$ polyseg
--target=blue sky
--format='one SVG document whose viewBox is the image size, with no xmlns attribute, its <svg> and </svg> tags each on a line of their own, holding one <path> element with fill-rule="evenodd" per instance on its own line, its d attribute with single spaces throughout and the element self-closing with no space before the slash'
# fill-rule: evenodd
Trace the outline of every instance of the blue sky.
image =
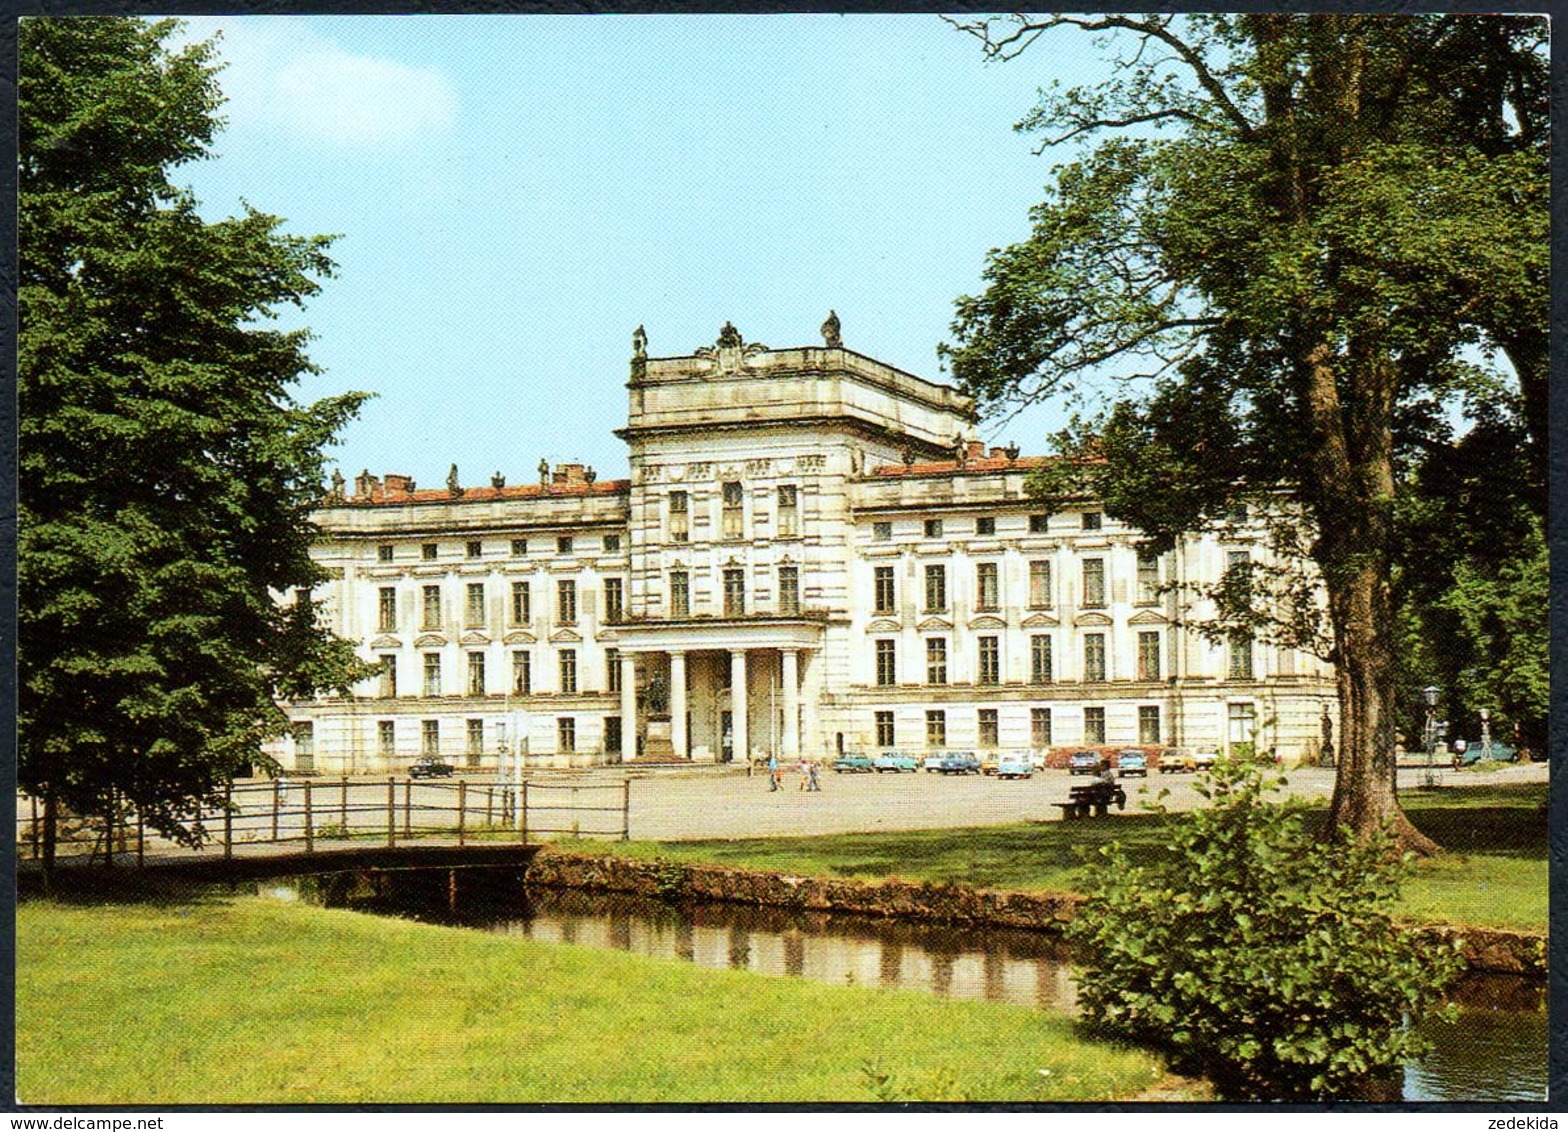
<svg viewBox="0 0 1568 1132">
<path fill-rule="evenodd" d="M 818 343 L 821 320 L 836 308 L 847 346 L 928 377 L 940 378 L 934 346 L 947 335 L 956 296 L 979 290 L 986 250 L 1023 238 L 1053 161 L 1011 128 L 1053 78 L 1069 85 L 1095 77 L 1093 49 L 1085 38 L 1037 47 L 1012 64 L 985 64 L 977 43 L 931 15 L 204 17 L 188 20 L 191 38 L 219 33 L 228 126 L 216 140 L 216 159 L 175 170 L 214 218 L 250 204 L 284 218 L 293 234 L 335 233 L 338 271 L 300 317 L 317 334 L 310 355 L 325 371 L 301 385 L 304 399 L 353 388 L 378 394 L 332 452 L 345 474 L 403 472 L 436 487 L 455 461 L 465 484 L 483 483 L 498 469 L 513 483 L 531 480 L 539 459 L 588 461 L 607 479 L 626 474 L 624 446 L 610 431 L 625 421 L 631 331 L 644 323 L 654 356 L 691 353 L 731 319 L 747 338 L 778 347 Z M 981 427 L 982 437 L 1040 452 L 1063 411 L 1056 405 Z"/>
</svg>

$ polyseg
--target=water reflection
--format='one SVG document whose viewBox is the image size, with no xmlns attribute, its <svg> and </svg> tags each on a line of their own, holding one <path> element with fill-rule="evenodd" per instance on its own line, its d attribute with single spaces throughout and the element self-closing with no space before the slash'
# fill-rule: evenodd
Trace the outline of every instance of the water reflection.
<svg viewBox="0 0 1568 1132">
<path fill-rule="evenodd" d="M 1064 1012 L 1076 1010 L 1076 993 L 1064 943 L 1036 932 L 1001 929 L 951 928 L 919 923 L 722 904 L 673 906 L 658 900 L 566 890 L 526 889 L 516 870 L 390 870 L 296 878 L 290 893 L 324 905 L 470 927 L 552 943 L 599 947 L 682 961 L 713 969 L 741 969 L 769 975 L 802 977 L 838 985 L 922 990 L 942 997 L 1002 1002 Z M 1435 1046 L 1432 1055 L 1404 1073 L 1404 1099 L 1411 1101 L 1541 1100 L 1545 1092 L 1547 1043 L 1544 983 L 1489 975 L 1464 979 L 1452 994 L 1461 1011 L 1458 1023 L 1430 1022 L 1422 1030 Z"/>
</svg>

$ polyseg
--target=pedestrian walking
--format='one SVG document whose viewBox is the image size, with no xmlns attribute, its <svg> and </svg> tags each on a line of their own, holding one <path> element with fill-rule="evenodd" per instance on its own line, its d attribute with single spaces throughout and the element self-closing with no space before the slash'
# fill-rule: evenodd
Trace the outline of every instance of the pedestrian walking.
<svg viewBox="0 0 1568 1132">
<path fill-rule="evenodd" d="M 768 762 L 768 766 L 770 787 L 770 792 L 775 792 L 780 790 L 780 772 L 778 766 L 776 755 L 770 754 Z"/>
<path fill-rule="evenodd" d="M 816 761 L 807 761 L 807 781 L 806 790 L 820 792 L 821 788 Z"/>
</svg>

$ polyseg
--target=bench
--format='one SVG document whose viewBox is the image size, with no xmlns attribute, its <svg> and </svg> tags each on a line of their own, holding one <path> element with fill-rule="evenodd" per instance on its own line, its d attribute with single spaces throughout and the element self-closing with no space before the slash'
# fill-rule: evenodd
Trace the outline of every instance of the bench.
<svg viewBox="0 0 1568 1132">
<path fill-rule="evenodd" d="M 1071 819 L 1108 816 L 1110 805 L 1114 803 L 1119 809 L 1125 809 L 1126 794 L 1119 784 L 1096 782 L 1091 784 L 1071 787 L 1069 801 L 1053 803 L 1062 810 L 1063 819 Z"/>
</svg>

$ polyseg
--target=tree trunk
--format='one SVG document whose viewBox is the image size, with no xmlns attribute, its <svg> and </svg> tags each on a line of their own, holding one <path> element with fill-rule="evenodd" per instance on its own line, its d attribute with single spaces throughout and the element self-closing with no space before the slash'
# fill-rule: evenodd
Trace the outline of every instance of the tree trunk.
<svg viewBox="0 0 1568 1132">
<path fill-rule="evenodd" d="M 44 794 L 43 865 L 46 889 L 51 887 L 56 855 L 58 809 L 55 795 L 52 790 Z"/>
</svg>

